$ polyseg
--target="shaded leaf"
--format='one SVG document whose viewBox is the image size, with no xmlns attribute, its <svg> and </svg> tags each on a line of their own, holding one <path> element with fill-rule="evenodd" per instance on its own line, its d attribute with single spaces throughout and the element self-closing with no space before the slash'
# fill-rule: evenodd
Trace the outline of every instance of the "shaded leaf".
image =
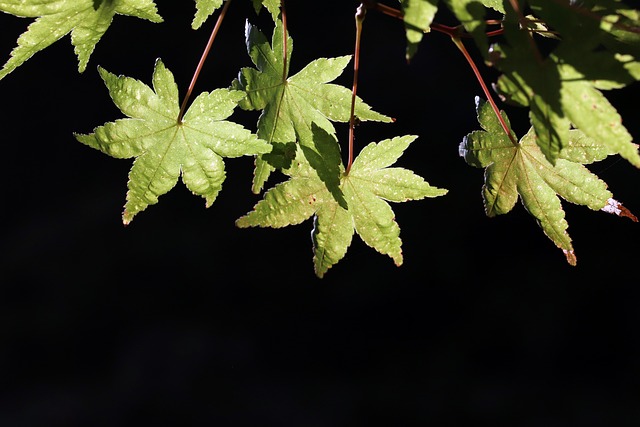
<svg viewBox="0 0 640 427">
<path fill-rule="evenodd" d="M 568 145 L 569 129 L 578 128 L 591 138 L 609 146 L 612 151 L 620 155 L 636 167 L 640 167 L 640 154 L 616 109 L 602 93 L 601 89 L 620 88 L 640 78 L 640 63 L 630 55 L 622 55 L 604 48 L 611 35 L 595 12 L 581 13 L 554 2 L 537 1 L 531 1 L 532 10 L 542 14 L 546 21 L 559 35 L 561 41 L 545 56 L 539 46 L 534 43 L 529 32 L 520 28 L 518 14 L 511 10 L 506 15 L 504 29 L 507 43 L 493 45 L 495 64 L 505 73 L 499 79 L 497 87 L 505 98 L 518 104 L 530 107 L 530 119 L 537 136 L 537 143 L 549 161 L 554 164 L 562 149 Z"/>
</svg>

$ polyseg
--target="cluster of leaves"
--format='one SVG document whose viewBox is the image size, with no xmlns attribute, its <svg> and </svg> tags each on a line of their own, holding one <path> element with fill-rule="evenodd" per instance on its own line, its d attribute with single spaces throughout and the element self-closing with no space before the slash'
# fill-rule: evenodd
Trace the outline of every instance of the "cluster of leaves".
<svg viewBox="0 0 640 427">
<path fill-rule="evenodd" d="M 150 86 L 130 77 L 118 76 L 98 66 L 112 100 L 126 117 L 97 127 L 91 134 L 76 134 L 77 141 L 117 158 L 135 158 L 129 177 L 123 220 L 125 224 L 173 188 L 180 178 L 189 190 L 205 199 L 207 208 L 213 204 L 225 179 L 225 157 L 254 156 L 255 164 L 252 192 L 264 195 L 252 211 L 235 221 L 238 227 L 281 227 L 299 224 L 313 217 L 313 265 L 319 278 L 344 257 L 355 234 L 380 253 L 389 256 L 398 266 L 402 264 L 400 230 L 389 203 L 444 196 L 448 190 L 434 187 L 412 171 L 393 165 L 418 136 L 406 135 L 368 144 L 345 166 L 333 122 L 392 122 L 391 118 L 375 111 L 350 89 L 331 83 L 343 73 L 353 56 L 316 59 L 290 76 L 293 41 L 284 24 L 280 0 L 252 0 L 256 13 L 266 9 L 275 24 L 270 42 L 262 31 L 246 21 L 246 49 L 255 67 L 244 68 L 230 85 L 199 94 L 183 112 L 173 74 L 157 59 Z M 640 154 L 617 111 L 601 91 L 620 89 L 640 79 L 640 12 L 617 0 L 442 0 L 443 5 L 461 22 L 458 27 L 443 27 L 434 22 L 440 0 L 400 0 L 397 10 L 370 0 L 361 5 L 404 19 L 407 59 L 414 57 L 425 35 L 435 30 L 447 33 L 465 54 L 462 38 L 471 38 L 485 63 L 501 73 L 493 88 L 505 105 L 529 110 L 531 128 L 518 140 L 506 114 L 498 109 L 489 92 L 475 101 L 480 129 L 465 136 L 458 150 L 469 165 L 485 169 L 483 194 L 487 216 L 510 213 L 519 198 L 547 236 L 564 252 L 569 264 L 577 262 L 560 200 L 638 220 L 615 199 L 605 183 L 583 166 L 616 154 L 640 168 Z M 84 72 L 93 50 L 117 13 L 162 23 L 153 0 L 0 0 L 0 11 L 36 19 L 22 35 L 0 73 L 0 81 L 39 51 L 70 33 L 78 60 L 78 70 Z M 224 0 L 195 0 L 196 12 L 191 25 L 195 31 L 224 4 Z M 236 108 L 260 112 L 255 132 L 229 120 Z M 264 190 L 273 171 L 281 172 L 286 180 Z"/>
</svg>

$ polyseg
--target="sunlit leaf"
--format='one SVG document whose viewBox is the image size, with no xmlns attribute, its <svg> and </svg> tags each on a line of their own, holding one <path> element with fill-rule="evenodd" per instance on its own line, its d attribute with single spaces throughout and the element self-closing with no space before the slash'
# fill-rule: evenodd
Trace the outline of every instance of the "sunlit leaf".
<svg viewBox="0 0 640 427">
<path fill-rule="evenodd" d="M 490 217 L 511 212 L 519 197 L 525 208 L 535 219 L 546 235 L 564 252 L 569 263 L 574 266 L 577 261 L 571 239 L 567 231 L 568 226 L 560 198 L 572 203 L 630 218 L 637 222 L 636 218 L 618 202 L 607 188 L 607 184 L 587 169 L 584 165 L 601 160 L 615 153 L 609 146 L 586 136 L 579 130 L 570 130 L 566 147 L 559 153 L 555 166 L 548 161 L 537 144 L 533 127 L 516 145 L 509 139 L 489 104 L 477 98 L 478 121 L 484 130 L 469 133 L 460 145 L 460 154 L 469 165 L 486 169 L 483 196 L 486 214 Z M 509 123 L 507 117 L 503 115 L 504 120 Z"/>
<path fill-rule="evenodd" d="M 225 89 L 218 89 L 200 94 L 186 112 L 183 119 L 179 120 L 179 108 L 178 89 L 171 73 L 159 59 L 153 72 L 153 88 L 130 77 L 116 76 L 101 68 L 100 73 L 114 102 L 127 118 L 108 123 L 95 129 L 91 134 L 75 134 L 80 142 L 116 158 L 136 158 L 129 174 L 127 198 L 123 218 L 125 224 L 129 223 L 137 213 L 158 202 L 158 198 L 172 189 L 180 178 L 191 192 L 205 198 L 207 207 L 211 206 L 221 189 L 226 176 L 223 157 L 237 157 L 245 155 L 255 155 L 268 152 L 272 147 L 238 124 L 224 120 L 231 115 L 239 100 L 245 96 L 244 92 Z"/>
<path fill-rule="evenodd" d="M 78 59 L 78 72 L 84 72 L 96 45 L 110 26 L 115 14 L 132 16 L 158 23 L 163 21 L 158 14 L 154 0 L 0 0 L 0 11 L 9 13 L 17 16 L 36 19 L 18 39 L 18 44 L 12 51 L 9 59 L 0 71 L 0 80 L 9 74 L 38 52 L 46 48 L 71 32 L 71 41 Z"/>
<path fill-rule="evenodd" d="M 196 4 L 196 13 L 192 22 L 192 28 L 196 29 L 200 28 L 205 21 L 218 9 L 222 6 L 224 0 L 195 0 Z"/>
<path fill-rule="evenodd" d="M 330 153 L 324 152 L 313 143 L 311 128 L 313 122 L 331 135 L 335 133 L 332 122 L 348 122 L 350 118 L 352 93 L 350 89 L 330 82 L 339 77 L 350 60 L 352 56 L 343 56 L 335 58 L 321 58 L 314 60 L 293 76 L 289 77 L 289 67 L 293 45 L 291 37 L 284 38 L 282 24 L 279 20 L 273 32 L 271 47 L 263 33 L 254 26 L 246 24 L 246 39 L 248 52 L 256 68 L 244 67 L 237 78 L 232 83 L 232 88 L 246 91 L 247 97 L 238 104 L 243 109 L 261 111 L 258 123 L 257 135 L 272 144 L 283 145 L 296 142 L 305 145 L 305 155 L 313 153 L 318 160 L 311 165 L 327 160 Z M 275 152 L 267 156 L 263 156 L 257 159 L 253 188 L 254 193 L 259 193 L 270 173 L 278 167 L 286 165 L 286 160 L 274 159 Z M 374 111 L 358 97 L 356 101 L 355 114 L 360 121 L 373 121 L 392 122 L 391 118 Z M 327 177 L 329 184 L 337 185 L 339 178 L 337 174 L 333 177 Z M 282 152 L 280 158 L 286 157 Z"/>
<path fill-rule="evenodd" d="M 252 227 L 256 226 L 277 228 L 299 224 L 312 217 L 314 222 L 313 237 L 313 259 L 316 276 L 321 277 L 334 265 L 344 257 L 355 233 L 369 246 L 392 259 L 398 267 L 403 261 L 401 246 L 400 230 L 389 202 L 401 202 L 445 195 L 447 190 L 430 186 L 425 180 L 411 171 L 400 167 L 391 167 L 417 137 L 409 135 L 366 145 L 355 160 L 348 175 L 342 173 L 340 185 L 348 206 L 342 206 L 329 191 L 324 183 L 302 154 L 301 146 L 290 167 L 284 172 L 290 179 L 268 190 L 261 201 L 256 204 L 253 210 L 235 222 L 238 227 Z M 313 126 L 314 138 L 317 144 L 337 148 L 335 137 L 319 127 Z M 333 156 L 339 158 L 339 152 L 334 149 Z"/>
</svg>

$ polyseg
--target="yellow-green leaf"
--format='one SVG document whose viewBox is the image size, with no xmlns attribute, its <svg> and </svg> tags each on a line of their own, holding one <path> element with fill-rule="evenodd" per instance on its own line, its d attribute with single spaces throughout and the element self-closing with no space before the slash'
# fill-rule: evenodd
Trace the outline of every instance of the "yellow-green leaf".
<svg viewBox="0 0 640 427">
<path fill-rule="evenodd" d="M 569 263 L 574 266 L 577 261 L 570 237 L 567 231 L 568 226 L 560 198 L 572 203 L 634 219 L 636 218 L 614 199 L 606 184 L 584 166 L 616 153 L 611 147 L 585 135 L 581 130 L 569 130 L 566 147 L 559 153 L 555 166 L 548 161 L 536 141 L 536 134 L 533 127 L 516 145 L 508 138 L 489 104 L 477 98 L 478 118 L 483 130 L 467 134 L 460 146 L 460 155 L 472 166 L 486 168 L 483 195 L 486 214 L 490 217 L 510 212 L 519 198 L 527 210 L 535 219 L 546 235 L 564 252 Z"/>
<path fill-rule="evenodd" d="M 385 140 L 367 145 L 353 163 L 349 174 L 345 175 L 341 164 L 342 176 L 340 186 L 346 201 L 346 207 L 340 204 L 302 154 L 302 148 L 298 147 L 297 154 L 290 167 L 283 171 L 290 179 L 268 190 L 261 201 L 256 204 L 253 210 L 235 222 L 238 227 L 251 227 L 256 226 L 278 228 L 301 223 L 314 216 L 313 232 L 314 268 L 317 276 L 322 277 L 330 268 L 344 257 L 355 233 L 359 235 L 365 243 L 379 252 L 392 258 L 397 267 L 403 263 L 401 247 L 400 230 L 389 202 L 401 202 L 445 195 L 447 190 L 430 186 L 423 178 L 406 169 L 391 166 L 417 137 L 410 135 Z M 318 126 L 313 126 L 314 137 L 317 143 L 336 147 L 335 137 Z M 331 155 L 340 157 L 337 148 Z"/>
<path fill-rule="evenodd" d="M 245 67 L 239 72 L 239 77 L 232 82 L 232 88 L 246 91 L 247 97 L 238 105 L 245 110 L 261 110 L 257 133 L 259 137 L 273 144 L 299 143 L 305 146 L 304 154 L 313 153 L 320 159 L 324 159 L 327 154 L 319 150 L 312 140 L 312 122 L 330 134 L 336 133 L 332 122 L 348 122 L 351 114 L 351 89 L 330 82 L 339 77 L 352 57 L 344 56 L 334 58 L 319 58 L 308 64 L 296 74 L 290 77 L 288 67 L 291 62 L 291 53 L 293 49 L 293 40 L 287 35 L 286 41 L 286 58 L 283 54 L 285 43 L 282 22 L 278 21 L 273 32 L 271 47 L 263 33 L 254 26 L 246 24 L 246 37 L 248 52 L 256 68 Z M 259 193 L 271 172 L 275 170 L 274 161 L 267 162 L 263 156 L 256 160 L 256 170 L 253 187 L 254 193 Z M 376 112 L 357 96 L 355 108 L 355 114 L 360 121 L 372 121 L 391 122 L 392 118 Z M 330 180 L 337 182 L 337 175 Z M 271 153 L 268 158 L 272 158 L 275 153 Z"/>
<path fill-rule="evenodd" d="M 245 96 L 244 92 L 226 89 L 218 89 L 200 94 L 193 102 L 181 121 L 179 117 L 179 108 L 178 90 L 171 72 L 158 59 L 153 72 L 153 88 L 133 78 L 115 75 L 101 68 L 99 70 L 114 102 L 127 117 L 98 127 L 90 134 L 75 134 L 76 138 L 82 143 L 117 158 L 136 158 L 129 174 L 127 198 L 123 215 L 123 223 L 128 224 L 134 216 L 149 206 L 158 202 L 158 198 L 172 189 L 180 177 L 192 193 L 206 198 L 206 208 L 212 205 L 221 189 L 226 176 L 223 158 L 262 154 L 270 151 L 271 146 L 238 124 L 226 120 L 233 112 L 239 100 Z"/>
<path fill-rule="evenodd" d="M 9 59 L 0 71 L 0 80 L 6 76 L 38 52 L 46 48 L 71 32 L 71 41 L 78 59 L 78 72 L 84 72 L 97 43 L 107 30 L 116 14 L 132 16 L 158 23 L 162 21 L 162 17 L 157 13 L 156 6 L 153 0 L 0 0 L 0 11 L 26 18 L 37 18 L 18 39 L 17 45 L 12 51 Z"/>
</svg>

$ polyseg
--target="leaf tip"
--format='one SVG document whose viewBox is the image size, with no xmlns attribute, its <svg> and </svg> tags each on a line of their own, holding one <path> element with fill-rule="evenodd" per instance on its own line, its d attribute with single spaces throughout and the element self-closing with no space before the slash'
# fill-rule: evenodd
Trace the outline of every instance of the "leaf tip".
<svg viewBox="0 0 640 427">
<path fill-rule="evenodd" d="M 563 253 L 565 254 L 567 261 L 571 266 L 576 266 L 577 264 L 577 258 L 576 258 L 574 250 L 567 250 L 563 249 Z"/>
<path fill-rule="evenodd" d="M 638 218 L 628 209 L 619 202 L 612 198 L 607 199 L 607 203 L 601 210 L 605 212 L 617 215 L 621 217 L 626 217 L 630 219 L 634 222 L 638 222 Z"/>
<path fill-rule="evenodd" d="M 125 227 L 129 225 L 132 221 L 135 214 L 132 213 L 125 209 L 125 210 L 122 215 L 122 222 Z"/>
<path fill-rule="evenodd" d="M 396 267 L 401 267 L 403 263 L 403 254 L 401 250 L 400 252 L 392 256 L 393 261 Z"/>
<path fill-rule="evenodd" d="M 107 70 L 103 67 L 99 65 L 97 67 L 98 72 L 100 76 L 103 80 L 104 81 L 110 76 L 113 74 Z"/>
</svg>

